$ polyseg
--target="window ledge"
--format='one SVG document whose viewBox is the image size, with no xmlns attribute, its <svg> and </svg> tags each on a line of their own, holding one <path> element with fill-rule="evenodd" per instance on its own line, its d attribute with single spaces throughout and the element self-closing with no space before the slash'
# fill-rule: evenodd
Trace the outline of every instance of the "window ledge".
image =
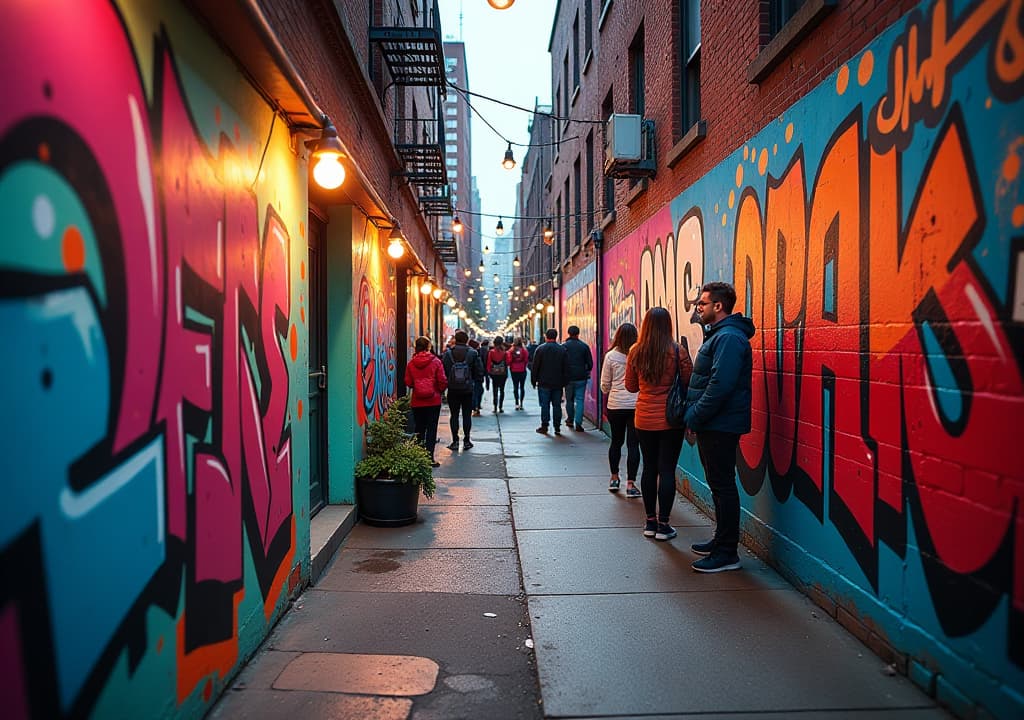
<svg viewBox="0 0 1024 720">
<path fill-rule="evenodd" d="M 600 32 L 603 28 L 605 22 L 609 11 L 613 3 L 613 0 L 605 0 L 600 13 L 598 23 L 598 31 Z"/>
<path fill-rule="evenodd" d="M 616 211 L 612 209 L 612 211 L 605 213 L 600 223 L 600 228 L 603 232 L 610 225 L 615 222 L 616 218 Z"/>
<path fill-rule="evenodd" d="M 576 85 L 571 97 L 570 103 L 570 107 L 574 107 L 577 101 L 580 94 L 580 86 Z"/>
<path fill-rule="evenodd" d="M 706 136 L 706 120 L 702 119 L 695 123 L 669 151 L 667 155 L 667 166 L 672 169 L 689 151 L 703 140 Z"/>
<path fill-rule="evenodd" d="M 582 65 L 582 73 L 585 75 L 587 72 L 591 63 L 593 56 L 593 49 L 588 49 L 585 58 Z"/>
<path fill-rule="evenodd" d="M 838 0 L 808 0 L 779 32 L 762 50 L 747 69 L 747 79 L 749 83 L 757 83 L 766 78 L 788 53 L 836 7 Z"/>
<path fill-rule="evenodd" d="M 630 206 L 641 196 L 646 192 L 649 182 L 647 178 L 641 178 L 630 190 L 625 199 L 626 205 Z"/>
<path fill-rule="evenodd" d="M 550 191 L 552 183 L 553 176 L 550 172 L 546 178 L 545 185 L 545 189 L 549 191 Z"/>
</svg>

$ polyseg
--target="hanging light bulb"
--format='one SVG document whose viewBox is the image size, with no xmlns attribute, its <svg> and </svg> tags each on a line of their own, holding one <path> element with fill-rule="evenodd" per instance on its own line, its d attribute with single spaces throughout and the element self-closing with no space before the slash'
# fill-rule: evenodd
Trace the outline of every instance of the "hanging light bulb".
<svg viewBox="0 0 1024 720">
<path fill-rule="evenodd" d="M 498 221 L 495 228 L 495 234 L 501 237 L 504 233 L 504 228 L 501 216 Z M 484 252 L 487 252 L 486 248 Z"/>
<path fill-rule="evenodd" d="M 544 304 L 540 302 L 538 302 L 535 307 L 536 311 L 540 311 L 544 309 Z"/>
<path fill-rule="evenodd" d="M 315 163 L 313 170 L 313 178 L 319 186 L 328 190 L 337 189 L 344 181 L 346 173 L 340 161 L 345 155 L 336 130 L 333 124 L 324 116 L 324 125 L 321 135 L 312 154 L 312 158 Z"/>
<path fill-rule="evenodd" d="M 487 0 L 489 5 L 494 9 L 499 10 L 505 10 L 511 7 L 515 0 Z"/>
<path fill-rule="evenodd" d="M 528 286 L 529 291 L 532 292 L 536 291 L 536 285 L 532 283 Z"/>
<path fill-rule="evenodd" d="M 452 222 L 452 230 L 456 233 L 461 233 L 463 229 L 463 225 L 461 221 L 457 215 L 455 215 Z"/>
<path fill-rule="evenodd" d="M 485 245 L 482 250 L 482 253 L 486 255 L 486 254 L 490 254 L 491 250 L 489 246 L 490 245 Z"/>
<path fill-rule="evenodd" d="M 459 318 L 465 319 L 467 316 L 467 312 L 464 310 L 460 310 L 458 314 Z"/>
<path fill-rule="evenodd" d="M 389 244 L 387 249 L 388 255 L 394 259 L 400 259 L 404 254 L 405 249 L 404 244 L 404 237 L 399 226 L 396 222 L 392 228 L 389 237 Z"/>
<path fill-rule="evenodd" d="M 449 308 L 454 308 L 457 304 L 457 300 L 453 297 L 449 297 L 446 302 L 446 303 Z"/>
<path fill-rule="evenodd" d="M 546 306 L 546 311 L 549 315 L 554 313 L 555 309 L 554 305 L 550 304 Z"/>
<path fill-rule="evenodd" d="M 519 256 L 515 256 L 512 263 L 514 267 L 520 267 L 521 263 L 518 257 Z"/>
<path fill-rule="evenodd" d="M 428 278 L 420 287 L 420 292 L 424 295 L 429 295 L 433 288 L 431 281 Z"/>
<path fill-rule="evenodd" d="M 440 300 L 442 296 L 442 291 L 440 287 L 434 287 L 434 288 L 431 294 L 435 300 Z"/>
<path fill-rule="evenodd" d="M 470 277 L 472 273 L 471 269 L 467 267 L 467 268 L 464 269 L 464 276 L 466 277 Z"/>
<path fill-rule="evenodd" d="M 498 284 L 500 280 L 500 278 L 498 274 L 496 272 L 493 276 L 493 280 L 495 284 Z"/>
<path fill-rule="evenodd" d="M 545 225 L 543 232 L 543 236 L 545 244 L 552 245 L 553 243 L 554 232 L 551 226 L 550 220 L 548 220 Z"/>
<path fill-rule="evenodd" d="M 511 170 L 515 168 L 516 164 L 513 153 L 511 142 L 509 142 L 502 162 L 502 167 L 507 170 Z"/>
<path fill-rule="evenodd" d="M 478 268 L 479 273 L 483 274 L 485 271 L 485 267 L 482 261 L 481 262 Z"/>
</svg>

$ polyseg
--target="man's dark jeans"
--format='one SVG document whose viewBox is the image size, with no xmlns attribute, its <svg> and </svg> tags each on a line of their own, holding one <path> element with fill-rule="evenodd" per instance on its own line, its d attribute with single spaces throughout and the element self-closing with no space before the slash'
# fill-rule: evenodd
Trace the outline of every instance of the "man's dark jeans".
<svg viewBox="0 0 1024 720">
<path fill-rule="evenodd" d="M 471 413 L 473 402 L 473 392 L 452 392 L 450 389 L 447 394 L 448 404 L 450 411 L 450 425 L 453 441 L 458 440 L 458 436 L 459 416 L 461 411 L 462 420 L 463 434 L 464 439 L 469 439 L 472 425 Z"/>
<path fill-rule="evenodd" d="M 736 455 L 740 434 L 715 431 L 697 432 L 697 442 L 699 454 L 712 495 L 716 518 L 716 528 L 714 537 L 715 551 L 735 556 L 738 547 L 740 506 L 736 478 Z"/>
</svg>

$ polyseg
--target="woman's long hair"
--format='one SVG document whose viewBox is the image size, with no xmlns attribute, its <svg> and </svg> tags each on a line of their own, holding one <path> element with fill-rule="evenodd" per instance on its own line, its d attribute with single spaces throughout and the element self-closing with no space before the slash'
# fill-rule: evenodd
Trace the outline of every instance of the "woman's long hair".
<svg viewBox="0 0 1024 720">
<path fill-rule="evenodd" d="M 617 349 L 624 354 L 628 354 L 630 349 L 637 342 L 638 332 L 636 326 L 631 323 L 626 322 L 619 325 L 614 335 L 610 349 Z"/>
<path fill-rule="evenodd" d="M 664 307 L 653 307 L 648 310 L 642 322 L 638 340 L 630 352 L 630 359 L 639 377 L 650 383 L 655 383 L 660 380 L 664 372 L 667 355 L 673 346 L 672 321 L 670 313 Z"/>
</svg>

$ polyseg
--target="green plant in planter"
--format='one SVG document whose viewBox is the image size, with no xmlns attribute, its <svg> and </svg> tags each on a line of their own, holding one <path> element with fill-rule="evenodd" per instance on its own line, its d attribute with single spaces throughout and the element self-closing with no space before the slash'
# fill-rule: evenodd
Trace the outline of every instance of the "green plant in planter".
<svg viewBox="0 0 1024 720">
<path fill-rule="evenodd" d="M 356 464 L 354 471 L 356 478 L 390 479 L 400 482 L 417 484 L 426 498 L 434 495 L 435 486 L 429 453 L 406 432 L 407 419 L 410 406 L 408 397 L 402 396 L 390 405 L 380 419 L 370 422 L 367 427 L 367 455 Z"/>
</svg>

